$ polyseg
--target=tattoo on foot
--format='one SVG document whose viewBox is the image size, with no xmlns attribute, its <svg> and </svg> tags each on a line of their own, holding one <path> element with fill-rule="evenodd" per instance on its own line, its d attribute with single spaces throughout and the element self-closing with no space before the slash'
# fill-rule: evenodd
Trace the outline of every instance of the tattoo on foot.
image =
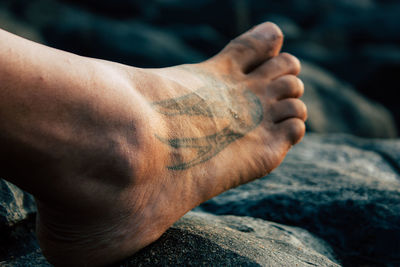
<svg viewBox="0 0 400 267">
<path fill-rule="evenodd" d="M 163 115 L 170 116 L 203 116 L 211 118 L 227 118 L 230 122 L 228 126 L 212 135 L 196 138 L 187 138 L 166 139 L 156 135 L 159 140 L 169 146 L 175 149 L 195 149 L 197 153 L 196 157 L 188 161 L 178 160 L 171 166 L 166 167 L 171 170 L 184 170 L 208 160 L 216 155 L 231 143 L 244 136 L 259 125 L 263 119 L 263 110 L 262 105 L 259 99 L 255 94 L 248 90 L 243 91 L 242 95 L 239 95 L 237 90 L 230 90 L 227 88 L 216 89 L 203 87 L 193 92 L 180 97 L 165 100 L 152 103 L 153 108 Z"/>
</svg>

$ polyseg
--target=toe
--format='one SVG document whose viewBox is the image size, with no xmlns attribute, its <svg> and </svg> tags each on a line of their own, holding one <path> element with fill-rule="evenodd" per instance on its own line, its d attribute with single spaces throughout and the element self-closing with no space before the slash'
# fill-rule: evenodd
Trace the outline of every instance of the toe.
<svg viewBox="0 0 400 267">
<path fill-rule="evenodd" d="M 306 130 L 304 121 L 297 118 L 292 118 L 282 121 L 283 122 L 277 124 L 277 127 L 280 137 L 283 137 L 282 141 L 283 140 L 291 145 L 294 145 L 298 143 L 302 139 L 304 135 Z"/>
<path fill-rule="evenodd" d="M 273 122 L 277 123 L 287 119 L 293 118 L 297 118 L 303 120 L 301 121 L 305 121 L 307 117 L 307 109 L 305 105 L 301 100 L 294 98 L 289 98 L 282 100 L 272 104 L 270 112 L 271 118 Z"/>
<path fill-rule="evenodd" d="M 272 23 L 266 22 L 255 27 L 230 42 L 218 56 L 229 63 L 235 68 L 239 67 L 242 72 L 247 73 L 266 60 L 277 55 L 281 48 L 283 40 L 283 35 L 279 27 Z"/>
<path fill-rule="evenodd" d="M 300 61 L 292 55 L 287 53 L 282 53 L 277 56 L 265 62 L 253 71 L 251 74 L 254 77 L 261 77 L 267 80 L 273 80 L 281 76 L 286 75 L 297 75 L 300 73 L 301 67 Z"/>
<path fill-rule="evenodd" d="M 304 92 L 304 85 L 302 81 L 297 77 L 293 75 L 285 75 L 278 78 L 272 82 L 267 86 L 266 91 L 265 91 L 269 98 L 280 100 L 287 98 L 298 98 L 302 96 Z"/>
</svg>

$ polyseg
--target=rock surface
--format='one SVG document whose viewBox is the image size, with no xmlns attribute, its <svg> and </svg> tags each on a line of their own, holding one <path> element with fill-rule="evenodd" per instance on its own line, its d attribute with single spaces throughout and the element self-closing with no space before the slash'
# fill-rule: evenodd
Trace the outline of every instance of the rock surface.
<svg viewBox="0 0 400 267">
<path fill-rule="evenodd" d="M 170 228 L 158 241 L 144 249 L 120 265 L 121 267 L 130 266 L 249 266 L 340 266 L 335 263 L 335 257 L 330 247 L 323 241 L 311 235 L 303 229 L 278 224 L 248 217 L 228 216 L 218 216 L 202 213 L 190 212 Z"/>
<path fill-rule="evenodd" d="M 399 262 L 400 248 L 400 140 L 374 140 L 357 138 L 346 135 L 329 135 L 309 134 L 302 142 L 291 150 L 282 165 L 269 175 L 263 178 L 229 191 L 203 204 L 180 220 L 157 241 L 134 256 L 117 265 L 122 267 L 137 266 L 215 265 L 224 266 L 307 266 L 313 264 L 319 266 L 334 266 L 338 264 L 345 266 L 397 266 Z M 13 193 L 2 194 L 0 209 L 9 211 L 1 213 L 2 224 L 0 244 L 0 266 L 48 266 L 40 251 L 34 235 L 34 219 L 31 198 L 10 184 L 2 182 L 2 186 Z M 27 197 L 29 205 L 21 205 L 21 196 Z"/>
<path fill-rule="evenodd" d="M 322 238 L 332 246 L 343 264 L 349 266 L 397 266 L 400 261 L 400 141 L 360 139 L 344 135 L 309 135 L 289 153 L 284 162 L 279 168 L 266 177 L 229 191 L 205 203 L 198 209 L 217 214 L 228 214 L 254 217 L 289 225 L 299 226 Z"/>
<path fill-rule="evenodd" d="M 24 192 L 14 185 L 4 180 L 0 179 L 0 228 L 10 227 L 26 219 L 36 211 L 35 201 L 31 195 Z"/>
</svg>

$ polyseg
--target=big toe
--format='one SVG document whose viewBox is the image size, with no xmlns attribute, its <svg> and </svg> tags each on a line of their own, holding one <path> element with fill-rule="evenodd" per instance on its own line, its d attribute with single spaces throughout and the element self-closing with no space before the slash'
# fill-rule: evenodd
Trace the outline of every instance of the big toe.
<svg viewBox="0 0 400 267">
<path fill-rule="evenodd" d="M 270 58 L 279 54 L 283 41 L 283 36 L 282 32 L 278 26 L 270 22 L 266 22 L 255 27 L 231 41 L 221 52 L 218 56 L 218 58 L 226 62 L 234 68 L 239 68 L 239 70 L 245 73 L 249 73 L 253 69 Z"/>
</svg>

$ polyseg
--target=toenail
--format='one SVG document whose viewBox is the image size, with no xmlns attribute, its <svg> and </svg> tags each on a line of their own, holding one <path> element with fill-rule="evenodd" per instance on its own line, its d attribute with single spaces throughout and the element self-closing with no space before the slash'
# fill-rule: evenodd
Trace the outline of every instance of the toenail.
<svg viewBox="0 0 400 267">
<path fill-rule="evenodd" d="M 267 22 L 265 23 L 254 27 L 249 31 L 256 34 L 261 34 L 267 36 L 268 36 L 269 39 L 275 40 L 283 38 L 283 34 L 280 28 L 275 23 L 269 22 Z"/>
</svg>

